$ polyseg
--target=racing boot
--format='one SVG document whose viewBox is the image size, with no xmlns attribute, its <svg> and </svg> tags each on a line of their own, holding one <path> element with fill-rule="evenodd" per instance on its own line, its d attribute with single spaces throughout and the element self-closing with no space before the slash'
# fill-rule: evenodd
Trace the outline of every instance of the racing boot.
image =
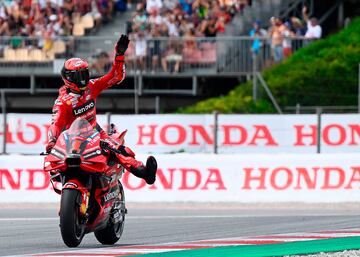
<svg viewBox="0 0 360 257">
<path fill-rule="evenodd" d="M 142 165 L 137 167 L 133 166 L 130 168 L 130 172 L 134 175 L 138 177 L 143 178 L 146 182 L 146 183 L 150 185 L 154 183 L 156 179 L 157 164 L 156 160 L 153 156 L 149 156 L 147 159 L 146 166 Z"/>
</svg>

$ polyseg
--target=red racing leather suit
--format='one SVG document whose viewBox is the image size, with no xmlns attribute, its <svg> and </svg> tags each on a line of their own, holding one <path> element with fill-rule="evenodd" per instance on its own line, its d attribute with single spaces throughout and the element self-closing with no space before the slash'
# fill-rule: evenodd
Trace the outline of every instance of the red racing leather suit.
<svg viewBox="0 0 360 257">
<path fill-rule="evenodd" d="M 95 128 L 97 127 L 96 116 L 96 98 L 102 91 L 111 87 L 112 86 L 122 82 L 125 77 L 125 73 L 124 56 L 117 56 L 114 61 L 111 70 L 105 75 L 99 78 L 90 80 L 85 91 L 80 94 L 71 92 L 66 86 L 62 86 L 59 90 L 59 95 L 55 102 L 52 111 L 52 122 L 49 129 L 48 140 L 51 141 L 55 141 L 63 130 L 68 129 L 74 120 L 79 117 L 86 119 Z M 128 170 L 132 167 L 137 168 L 144 165 L 141 162 L 134 159 L 134 154 L 129 148 L 127 151 L 130 156 L 127 157 L 117 154 L 117 156 L 121 164 Z M 104 130 L 100 129 L 101 139 L 109 140 L 110 138 Z"/>
</svg>

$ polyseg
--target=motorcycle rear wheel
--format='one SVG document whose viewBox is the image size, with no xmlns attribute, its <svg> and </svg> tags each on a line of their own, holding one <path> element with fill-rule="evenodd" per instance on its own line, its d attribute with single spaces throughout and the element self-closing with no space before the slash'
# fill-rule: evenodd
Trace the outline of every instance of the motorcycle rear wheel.
<svg viewBox="0 0 360 257">
<path fill-rule="evenodd" d="M 124 227 L 125 223 L 125 216 L 126 212 L 125 201 L 125 197 L 123 187 L 119 180 L 119 188 L 121 197 L 120 211 L 121 219 L 122 220 L 114 224 L 110 219 L 108 225 L 104 229 L 98 230 L 94 232 L 96 239 L 101 243 L 105 245 L 112 245 L 116 243 L 120 238 L 123 232 Z"/>
<path fill-rule="evenodd" d="M 79 191 L 71 189 L 64 189 L 61 196 L 60 219 L 60 227 L 62 238 L 65 244 L 69 247 L 77 247 L 81 242 L 84 236 L 85 232 L 85 228 L 84 224 L 81 224 L 79 212 L 79 207 L 78 200 L 81 196 Z"/>
</svg>

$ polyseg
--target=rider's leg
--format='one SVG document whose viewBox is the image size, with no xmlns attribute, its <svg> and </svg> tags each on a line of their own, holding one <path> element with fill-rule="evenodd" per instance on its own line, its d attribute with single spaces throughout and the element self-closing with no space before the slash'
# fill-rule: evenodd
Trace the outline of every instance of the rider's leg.
<svg viewBox="0 0 360 257">
<path fill-rule="evenodd" d="M 153 156 L 149 156 L 148 158 L 145 167 L 142 162 L 135 159 L 135 155 L 134 154 L 128 147 L 124 147 L 124 149 L 127 154 L 118 154 L 117 152 L 116 156 L 121 164 L 129 171 L 134 175 L 145 180 L 147 184 L 152 184 L 154 183 L 156 178 L 157 164 L 156 160 Z"/>
<path fill-rule="evenodd" d="M 157 164 L 156 160 L 153 156 L 148 157 L 145 167 L 142 162 L 135 159 L 135 153 L 129 148 L 122 145 L 117 144 L 117 142 L 110 137 L 98 124 L 96 128 L 100 133 L 100 138 L 108 143 L 110 147 L 118 149 L 122 146 L 123 154 L 116 153 L 116 156 L 121 165 L 127 170 L 137 177 L 141 178 L 145 180 L 147 184 L 153 184 L 156 178 Z"/>
</svg>

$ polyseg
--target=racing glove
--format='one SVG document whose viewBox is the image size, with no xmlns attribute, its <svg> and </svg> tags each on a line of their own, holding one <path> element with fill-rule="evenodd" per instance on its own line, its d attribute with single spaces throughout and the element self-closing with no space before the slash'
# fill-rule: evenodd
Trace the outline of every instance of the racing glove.
<svg viewBox="0 0 360 257">
<path fill-rule="evenodd" d="M 51 140 L 47 143 L 46 148 L 46 153 L 50 153 L 52 149 L 55 145 L 56 144 L 56 140 Z"/>
<path fill-rule="evenodd" d="M 120 38 L 118 40 L 115 47 L 116 56 L 123 56 L 125 53 L 128 47 L 128 45 L 130 41 L 127 35 L 122 34 Z"/>
</svg>

